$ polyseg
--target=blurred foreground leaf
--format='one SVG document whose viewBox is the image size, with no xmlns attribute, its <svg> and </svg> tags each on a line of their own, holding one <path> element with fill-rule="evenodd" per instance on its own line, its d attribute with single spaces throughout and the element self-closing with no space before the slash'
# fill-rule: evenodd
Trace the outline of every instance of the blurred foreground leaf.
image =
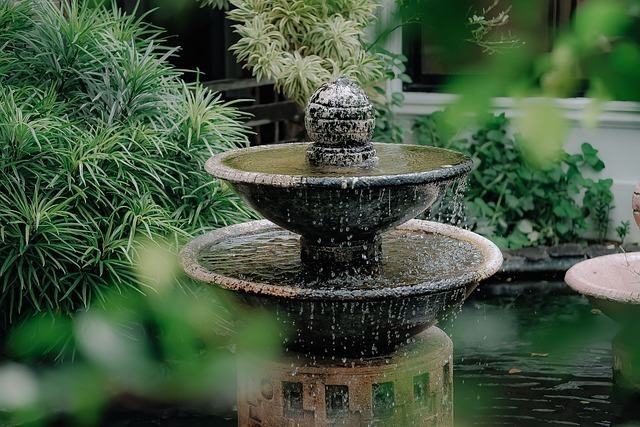
<svg viewBox="0 0 640 427">
<path fill-rule="evenodd" d="M 521 148 L 524 154 L 524 158 L 535 167 L 544 168 L 560 161 L 563 155 L 563 147 L 567 132 L 567 125 L 562 112 L 553 99 L 543 98 L 520 105 L 520 113 L 515 119 L 515 123 L 522 135 L 523 144 Z"/>
</svg>

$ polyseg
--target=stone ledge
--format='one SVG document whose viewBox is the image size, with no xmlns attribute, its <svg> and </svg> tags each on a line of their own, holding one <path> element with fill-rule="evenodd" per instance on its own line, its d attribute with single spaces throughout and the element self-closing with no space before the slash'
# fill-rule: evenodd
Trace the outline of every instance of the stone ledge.
<svg viewBox="0 0 640 427">
<path fill-rule="evenodd" d="M 498 273 L 491 278 L 489 282 L 500 282 L 542 280 L 552 280 L 556 279 L 563 280 L 565 272 L 575 264 L 586 259 L 615 253 L 640 251 L 640 245 L 596 244 L 583 245 L 576 243 L 567 243 L 549 247 L 543 246 L 502 250 L 504 261 L 502 266 Z"/>
</svg>

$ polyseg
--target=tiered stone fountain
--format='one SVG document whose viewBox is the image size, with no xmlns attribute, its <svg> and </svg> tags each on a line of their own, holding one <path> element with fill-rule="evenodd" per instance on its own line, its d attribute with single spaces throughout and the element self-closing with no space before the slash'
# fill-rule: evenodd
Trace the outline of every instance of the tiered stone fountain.
<svg viewBox="0 0 640 427">
<path fill-rule="evenodd" d="M 246 148 L 214 156 L 206 163 L 207 172 L 229 183 L 246 202 L 268 219 L 223 228 L 196 238 L 183 249 L 180 262 L 187 273 L 201 282 L 213 284 L 235 295 L 243 304 L 272 310 L 282 324 L 285 356 L 261 378 L 239 375 L 239 425 L 367 425 L 375 421 L 395 426 L 415 416 L 419 425 L 443 425 L 452 424 L 452 347 L 450 339 L 433 324 L 464 301 L 480 281 L 496 273 L 502 262 L 502 253 L 491 242 L 469 231 L 448 225 L 411 219 L 429 207 L 452 181 L 465 178 L 473 166 L 470 158 L 454 151 L 420 146 L 370 143 L 375 122 L 374 110 L 362 89 L 345 77 L 321 87 L 311 96 L 306 112 L 306 127 L 313 142 Z"/>
</svg>

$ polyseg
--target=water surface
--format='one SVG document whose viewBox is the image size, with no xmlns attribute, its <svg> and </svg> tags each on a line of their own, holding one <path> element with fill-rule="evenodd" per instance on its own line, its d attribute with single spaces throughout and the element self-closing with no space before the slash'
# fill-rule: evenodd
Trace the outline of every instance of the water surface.
<svg viewBox="0 0 640 427">
<path fill-rule="evenodd" d="M 379 162 L 378 166 L 370 168 L 348 167 L 321 167 L 310 165 L 307 160 L 306 153 L 309 144 L 287 144 L 266 146 L 258 149 L 240 150 L 224 157 L 222 163 L 226 166 L 243 172 L 247 172 L 304 177 L 340 177 L 344 176 L 355 177 L 393 175 L 407 174 L 417 172 L 425 172 L 458 165 L 468 162 L 470 158 L 461 153 L 441 148 L 402 144 L 386 144 L 374 143 Z"/>
<path fill-rule="evenodd" d="M 470 275 L 482 265 L 485 259 L 481 250 L 472 243 L 447 236 L 416 230 L 393 230 L 382 235 L 383 252 L 379 268 L 375 274 L 368 274 L 343 276 L 334 280 L 327 280 L 327 274 L 322 274 L 321 278 L 304 269 L 300 260 L 300 244 L 298 235 L 282 229 L 270 230 L 229 237 L 200 252 L 198 263 L 203 267 L 222 276 L 271 285 L 320 289 L 340 288 L 369 290 L 388 289 L 418 285 L 428 286 L 433 283 L 434 288 L 444 283 L 458 281 L 462 277 Z"/>
<path fill-rule="evenodd" d="M 616 410 L 617 403 L 613 394 L 611 341 L 618 330 L 618 325 L 592 308 L 584 297 L 577 295 L 522 295 L 510 297 L 495 297 L 485 300 L 468 299 L 457 317 L 449 319 L 441 326 L 454 341 L 454 384 L 456 421 L 461 425 L 493 426 L 497 425 L 520 426 L 561 425 L 582 426 L 611 426 L 621 419 Z"/>
</svg>

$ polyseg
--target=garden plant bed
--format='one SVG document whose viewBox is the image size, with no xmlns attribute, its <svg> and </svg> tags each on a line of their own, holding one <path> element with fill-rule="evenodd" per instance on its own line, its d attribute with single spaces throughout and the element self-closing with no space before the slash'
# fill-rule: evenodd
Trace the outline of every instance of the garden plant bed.
<svg viewBox="0 0 640 427">
<path fill-rule="evenodd" d="M 517 249 L 503 249 L 504 262 L 499 272 L 490 279 L 487 283 L 526 281 L 538 279 L 549 280 L 558 279 L 562 281 L 567 270 L 574 265 L 584 260 L 599 256 L 625 252 L 635 252 L 640 251 L 640 245 L 636 244 L 622 245 L 615 243 L 596 243 L 588 244 L 566 243 L 553 246 L 546 246 L 528 247 Z"/>
</svg>

